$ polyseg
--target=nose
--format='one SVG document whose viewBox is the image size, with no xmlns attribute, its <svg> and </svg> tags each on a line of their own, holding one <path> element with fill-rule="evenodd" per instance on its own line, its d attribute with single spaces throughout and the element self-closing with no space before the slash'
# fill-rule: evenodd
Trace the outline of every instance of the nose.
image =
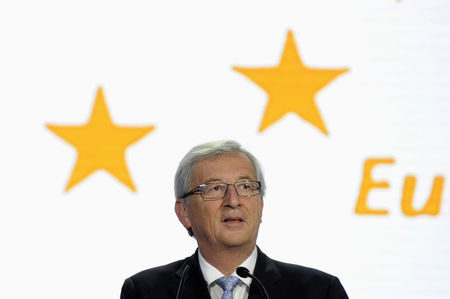
<svg viewBox="0 0 450 299">
<path fill-rule="evenodd" d="M 225 195 L 223 199 L 223 205 L 227 207 L 234 208 L 236 208 L 240 206 L 241 205 L 239 196 L 238 195 L 234 185 L 230 184 L 228 184 L 228 187 Z"/>
</svg>

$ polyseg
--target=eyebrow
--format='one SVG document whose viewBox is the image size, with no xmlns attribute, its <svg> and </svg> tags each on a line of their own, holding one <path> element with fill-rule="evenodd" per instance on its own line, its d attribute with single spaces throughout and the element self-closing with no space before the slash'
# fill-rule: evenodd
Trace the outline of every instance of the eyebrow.
<svg viewBox="0 0 450 299">
<path fill-rule="evenodd" d="M 206 183 L 219 182 L 223 182 L 223 180 L 218 178 L 216 178 L 212 177 L 214 178 L 209 178 L 203 182 Z M 245 175 L 246 176 L 239 176 L 237 180 L 237 181 L 246 180 L 256 180 L 254 179 L 249 176 Z"/>
</svg>

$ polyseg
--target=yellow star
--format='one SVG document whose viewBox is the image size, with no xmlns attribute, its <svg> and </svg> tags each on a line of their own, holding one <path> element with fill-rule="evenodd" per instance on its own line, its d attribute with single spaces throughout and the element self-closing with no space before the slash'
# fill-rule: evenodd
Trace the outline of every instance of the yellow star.
<svg viewBox="0 0 450 299">
<path fill-rule="evenodd" d="M 90 119 L 85 125 L 69 126 L 60 126 L 47 124 L 46 127 L 54 133 L 76 148 L 78 155 L 71 177 L 66 187 L 65 191 L 69 190 L 97 170 L 105 170 L 115 177 L 133 191 L 137 191 L 135 187 L 128 171 L 125 159 L 125 151 L 128 146 L 134 143 L 154 129 L 154 126 L 136 127 L 132 127 L 118 126 L 113 123 L 110 117 L 103 93 L 102 88 L 99 88 L 96 96 L 94 105 Z"/>
<path fill-rule="evenodd" d="M 308 122 L 316 127 L 325 134 L 329 135 L 314 99 L 316 93 L 341 74 L 347 72 L 348 68 L 342 69 L 325 69 L 309 68 L 303 64 L 299 55 L 295 42 L 292 31 L 288 31 L 287 38 L 282 56 L 279 65 L 275 67 L 251 68 L 234 67 L 233 69 L 243 74 L 253 81 L 268 93 L 269 97 L 263 118 L 259 130 L 261 132 L 279 120 L 289 112 L 293 112 Z"/>
</svg>

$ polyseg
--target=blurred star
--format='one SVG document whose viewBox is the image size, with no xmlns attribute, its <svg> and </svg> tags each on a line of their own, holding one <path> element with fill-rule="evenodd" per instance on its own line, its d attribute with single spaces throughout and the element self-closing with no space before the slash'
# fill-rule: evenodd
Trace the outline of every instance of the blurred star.
<svg viewBox="0 0 450 299">
<path fill-rule="evenodd" d="M 299 55 L 292 31 L 288 31 L 287 38 L 279 65 L 275 67 L 266 67 L 254 68 L 234 67 L 233 69 L 243 74 L 267 92 L 269 96 L 263 119 L 260 125 L 259 132 L 261 132 L 279 120 L 286 114 L 290 112 L 294 112 L 300 117 L 314 126 L 328 136 L 328 132 L 315 101 L 315 95 L 323 88 L 338 76 L 343 73 L 347 72 L 348 68 L 336 69 L 325 69 L 311 68 L 304 65 Z"/>
<path fill-rule="evenodd" d="M 115 177 L 133 191 L 137 191 L 130 176 L 125 159 L 125 151 L 128 146 L 134 143 L 153 130 L 154 126 L 135 127 L 121 126 L 115 125 L 111 120 L 102 89 L 99 88 L 96 96 L 94 105 L 90 119 L 85 125 L 63 126 L 47 124 L 46 127 L 55 134 L 76 148 L 78 155 L 77 160 L 68 183 L 64 191 L 68 191 L 97 170 L 105 170 Z"/>
</svg>

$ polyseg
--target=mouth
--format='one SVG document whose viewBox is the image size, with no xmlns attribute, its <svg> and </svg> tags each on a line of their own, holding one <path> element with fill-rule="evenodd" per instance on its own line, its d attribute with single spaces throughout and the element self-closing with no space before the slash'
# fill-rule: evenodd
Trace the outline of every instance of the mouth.
<svg viewBox="0 0 450 299">
<path fill-rule="evenodd" d="M 235 223 L 244 222 L 244 220 L 242 218 L 238 217 L 227 217 L 221 221 L 224 221 L 222 222 L 229 223 Z"/>
</svg>

